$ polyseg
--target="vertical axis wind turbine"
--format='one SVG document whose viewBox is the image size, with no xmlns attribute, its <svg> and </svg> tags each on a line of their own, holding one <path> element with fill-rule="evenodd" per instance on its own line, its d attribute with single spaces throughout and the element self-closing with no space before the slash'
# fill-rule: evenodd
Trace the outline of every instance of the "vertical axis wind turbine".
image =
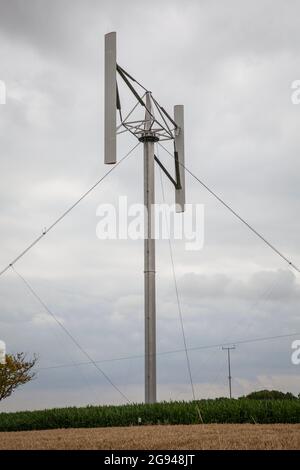
<svg viewBox="0 0 300 470">
<path fill-rule="evenodd" d="M 173 119 L 169 114 L 158 102 L 150 92 L 117 63 L 116 44 L 116 32 L 111 32 L 105 35 L 105 117 L 104 121 L 105 131 L 105 145 L 104 160 L 105 164 L 115 164 L 117 160 L 117 135 L 124 132 L 129 132 L 144 145 L 144 191 L 145 221 L 144 260 L 144 297 L 145 319 L 145 403 L 156 403 L 156 300 L 155 277 L 155 238 L 154 215 L 153 211 L 155 202 L 155 177 L 154 166 L 156 162 L 175 187 L 175 196 L 176 212 L 183 212 L 185 208 L 184 128 L 184 105 L 174 105 Z M 174 151 L 175 176 L 173 177 L 154 153 L 154 144 L 159 141 L 173 141 Z M 126 85 L 137 101 L 133 109 L 123 118 L 122 110 L 117 80 L 117 74 Z M 139 119 L 131 120 L 132 115 L 138 107 L 143 107 L 145 116 Z M 117 115 L 119 115 L 119 122 L 117 126 Z"/>
</svg>

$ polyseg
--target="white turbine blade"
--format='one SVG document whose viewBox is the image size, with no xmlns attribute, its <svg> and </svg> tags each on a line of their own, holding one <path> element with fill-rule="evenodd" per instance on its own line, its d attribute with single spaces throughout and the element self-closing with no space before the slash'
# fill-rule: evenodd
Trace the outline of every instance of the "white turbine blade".
<svg viewBox="0 0 300 470">
<path fill-rule="evenodd" d="M 116 81 L 116 32 L 112 32 L 105 35 L 105 116 L 104 120 L 105 130 L 105 143 L 104 158 L 105 164 L 115 164 L 116 162 L 116 104 L 117 100 Z"/>
<path fill-rule="evenodd" d="M 181 188 L 175 190 L 175 194 L 176 212 L 183 212 L 185 209 L 185 172 L 184 139 L 184 105 L 174 105 L 174 120 L 179 127 L 175 131 L 175 146 L 178 153 L 179 169 Z"/>
</svg>

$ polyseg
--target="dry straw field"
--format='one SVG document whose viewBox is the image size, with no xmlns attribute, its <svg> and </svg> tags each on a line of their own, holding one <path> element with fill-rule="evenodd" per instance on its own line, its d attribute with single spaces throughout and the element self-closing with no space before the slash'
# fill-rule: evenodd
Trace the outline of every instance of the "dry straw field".
<svg viewBox="0 0 300 470">
<path fill-rule="evenodd" d="M 113 427 L 100 428 L 60 429 L 38 431 L 0 432 L 0 449 L 88 449 L 103 449 L 107 450 L 124 449 L 128 450 L 137 449 L 155 450 L 166 449 L 240 449 L 244 450 L 249 449 L 300 449 L 300 424 L 269 424 L 265 425 L 255 424 L 206 424 L 202 425 L 181 425 Z"/>
</svg>

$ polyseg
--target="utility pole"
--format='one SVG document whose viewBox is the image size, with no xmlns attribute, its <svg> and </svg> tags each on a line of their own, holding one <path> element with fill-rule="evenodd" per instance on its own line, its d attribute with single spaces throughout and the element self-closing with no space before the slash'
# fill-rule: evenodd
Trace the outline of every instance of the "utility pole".
<svg viewBox="0 0 300 470">
<path fill-rule="evenodd" d="M 232 398 L 232 382 L 231 369 L 230 352 L 230 351 L 235 349 L 235 346 L 231 346 L 233 347 L 222 347 L 222 350 L 227 350 L 228 358 L 228 371 L 229 389 L 229 397 Z"/>
<path fill-rule="evenodd" d="M 144 130 L 143 134 L 139 140 L 144 144 L 144 196 L 145 218 L 144 262 L 144 290 L 145 322 L 145 403 L 156 403 L 156 308 L 155 273 L 155 237 L 154 214 L 155 192 L 154 169 L 154 145 L 159 139 L 152 130 L 153 121 L 152 116 L 151 93 L 147 91 L 146 96 L 146 106 Z"/>
</svg>

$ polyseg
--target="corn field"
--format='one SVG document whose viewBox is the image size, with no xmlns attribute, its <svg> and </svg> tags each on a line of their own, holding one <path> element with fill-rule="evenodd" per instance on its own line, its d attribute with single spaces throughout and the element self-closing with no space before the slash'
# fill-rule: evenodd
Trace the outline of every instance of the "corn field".
<svg viewBox="0 0 300 470">
<path fill-rule="evenodd" d="M 283 423 L 300 423 L 300 400 L 273 400 L 227 399 L 202 400 L 195 402 L 163 402 L 149 405 L 137 404 L 118 406 L 101 406 L 73 407 L 9 413 L 0 413 L 0 431 L 40 430 L 45 429 L 126 426 L 166 424 L 233 423 L 258 423 L 262 424 Z"/>
</svg>

